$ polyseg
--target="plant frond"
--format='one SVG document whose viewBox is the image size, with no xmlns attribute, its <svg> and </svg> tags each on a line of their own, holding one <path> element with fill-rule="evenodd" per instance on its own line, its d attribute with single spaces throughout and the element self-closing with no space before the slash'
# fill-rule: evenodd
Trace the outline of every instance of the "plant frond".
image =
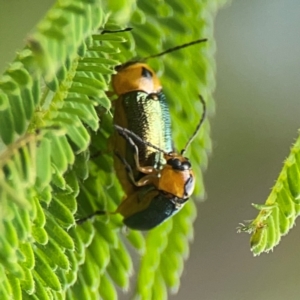
<svg viewBox="0 0 300 300">
<path fill-rule="evenodd" d="M 0 79 L 0 195 L 1 199 L 0 220 L 0 299 L 98 299 L 99 295 L 104 299 L 117 299 L 116 286 L 128 291 L 130 276 L 133 272 L 133 263 L 128 249 L 129 243 L 142 257 L 136 290 L 136 296 L 159 299 L 166 298 L 167 293 L 178 289 L 184 261 L 189 254 L 189 244 L 193 236 L 193 222 L 196 216 L 196 207 L 191 200 L 177 216 L 145 235 L 136 231 L 122 232 L 122 219 L 119 215 L 103 216 L 79 226 L 74 225 L 76 219 L 98 209 L 114 211 L 122 200 L 123 192 L 114 174 L 111 154 L 107 146 L 112 132 L 111 101 L 107 96 L 111 75 L 115 73 L 115 66 L 137 56 L 141 57 L 181 44 L 189 39 L 208 38 L 207 44 L 190 48 L 149 62 L 157 70 L 163 71 L 163 85 L 171 110 L 175 143 L 178 149 L 184 146 L 198 121 L 202 109 L 198 100 L 199 93 L 204 97 L 211 114 L 214 110 L 211 94 L 214 88 L 214 44 L 212 34 L 212 21 L 218 5 L 226 1 L 193 1 L 186 4 L 181 1 L 150 2 L 83 0 L 70 1 L 59 1 L 53 6 L 28 39 L 26 48 L 22 50 Z M 198 180 L 197 195 L 203 195 L 204 191 L 200 166 L 205 167 L 207 163 L 207 153 L 210 149 L 209 124 L 206 120 L 199 137 L 193 142 L 190 155 Z M 101 34 L 102 30 L 119 30 L 131 19 L 132 33 Z M 179 129 L 186 128 L 186 133 Z"/>
<path fill-rule="evenodd" d="M 253 255 L 258 255 L 262 253 L 271 251 L 280 241 L 282 236 L 286 235 L 293 226 L 295 226 L 295 221 L 300 213 L 300 137 L 298 137 L 288 157 L 285 161 L 283 168 L 278 177 L 273 188 L 264 205 L 253 204 L 254 207 L 260 211 L 256 218 L 248 224 L 239 226 L 239 232 L 247 232 L 251 234 L 250 244 Z"/>
</svg>

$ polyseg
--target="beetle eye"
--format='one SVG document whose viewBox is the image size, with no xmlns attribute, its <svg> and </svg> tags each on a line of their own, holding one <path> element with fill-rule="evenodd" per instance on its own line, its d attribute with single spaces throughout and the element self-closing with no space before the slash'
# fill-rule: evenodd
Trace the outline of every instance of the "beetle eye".
<svg viewBox="0 0 300 300">
<path fill-rule="evenodd" d="M 182 162 L 178 159 L 176 158 L 172 158 L 167 161 L 167 164 L 172 166 L 172 168 L 176 170 L 180 170 L 182 171 L 191 169 L 191 165 L 189 161 L 186 161 Z"/>
<path fill-rule="evenodd" d="M 168 160 L 167 163 L 167 164 L 172 166 L 173 169 L 177 169 L 181 167 L 181 163 L 179 159 L 175 158 L 172 158 Z"/>
</svg>

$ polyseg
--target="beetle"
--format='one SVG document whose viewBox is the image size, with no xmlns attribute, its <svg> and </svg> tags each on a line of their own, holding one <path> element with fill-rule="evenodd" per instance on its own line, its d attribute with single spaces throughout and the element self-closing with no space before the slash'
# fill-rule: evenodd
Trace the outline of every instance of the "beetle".
<svg viewBox="0 0 300 300">
<path fill-rule="evenodd" d="M 171 121 L 168 106 L 159 79 L 153 70 L 143 61 L 132 61 L 116 67 L 117 74 L 112 76 L 112 87 L 118 98 L 115 102 L 115 108 L 113 120 L 116 132 L 113 136 L 112 141 L 116 156 L 114 160 L 114 165 L 117 176 L 125 192 L 126 196 L 114 213 L 120 213 L 123 217 L 123 223 L 130 228 L 140 230 L 148 230 L 155 227 L 170 217 L 182 207 L 193 192 L 195 183 L 194 176 L 189 160 L 183 156 L 189 145 L 199 131 L 205 116 L 205 103 L 200 96 L 203 107 L 203 114 L 196 129 L 183 150 L 179 153 L 174 151 L 171 133 Z M 206 39 L 202 39 L 170 49 L 158 54 L 150 56 L 144 59 L 155 57 L 198 43 L 206 41 Z M 108 214 L 104 211 L 96 211 L 91 215 L 78 221 L 79 224 L 95 215 Z"/>
</svg>

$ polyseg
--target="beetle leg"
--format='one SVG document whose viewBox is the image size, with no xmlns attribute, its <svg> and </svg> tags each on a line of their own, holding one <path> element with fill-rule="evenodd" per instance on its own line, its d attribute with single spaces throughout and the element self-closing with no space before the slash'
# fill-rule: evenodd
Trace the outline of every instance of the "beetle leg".
<svg viewBox="0 0 300 300">
<path fill-rule="evenodd" d="M 127 172 L 130 179 L 135 186 L 136 184 L 136 182 L 134 178 L 132 169 L 131 167 L 124 157 L 123 157 L 116 151 L 114 152 L 117 157 L 118 157 L 125 167 L 126 172 Z"/>
<path fill-rule="evenodd" d="M 136 186 L 142 186 L 150 184 L 156 184 L 155 181 L 158 177 L 157 175 L 151 174 L 144 176 L 139 180 L 137 181 L 135 180 L 131 166 L 128 163 L 125 158 L 120 155 L 117 151 L 115 151 L 115 155 L 118 157 L 125 167 L 126 172 L 127 172 L 130 179 L 132 183 Z"/>
<path fill-rule="evenodd" d="M 156 174 L 158 173 L 156 169 L 154 167 L 150 166 L 144 166 L 142 167 L 139 162 L 139 151 L 137 146 L 131 137 L 130 137 L 123 132 L 121 131 L 119 131 L 119 135 L 120 133 L 128 142 L 132 147 L 134 153 L 133 156 L 135 161 L 136 167 L 137 170 L 142 173 L 147 174 Z"/>
</svg>

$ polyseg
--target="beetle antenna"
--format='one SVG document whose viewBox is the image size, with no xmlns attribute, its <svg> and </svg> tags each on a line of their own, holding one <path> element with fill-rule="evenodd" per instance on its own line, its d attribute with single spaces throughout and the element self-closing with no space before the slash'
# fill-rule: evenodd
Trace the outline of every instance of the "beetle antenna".
<svg viewBox="0 0 300 300">
<path fill-rule="evenodd" d="M 189 139 L 184 148 L 181 152 L 181 155 L 185 155 L 184 154 L 189 146 L 192 142 L 198 133 L 205 119 L 206 113 L 206 104 L 202 96 L 200 94 L 199 97 L 203 107 L 203 110 L 201 118 L 193 134 Z"/>
<path fill-rule="evenodd" d="M 205 38 L 204 39 L 200 39 L 187 43 L 171 48 L 164 51 L 160 53 L 148 56 L 141 59 L 138 61 L 145 61 L 151 58 L 159 57 L 172 52 L 175 51 L 200 43 L 205 42 L 209 39 Z"/>
<path fill-rule="evenodd" d="M 118 71 L 121 69 L 126 67 L 127 66 L 137 62 L 144 62 L 151 58 L 159 57 L 172 52 L 175 51 L 179 50 L 186 47 L 192 46 L 192 45 L 200 43 L 205 42 L 209 39 L 206 38 L 202 39 L 197 40 L 174 47 L 166 50 L 160 53 L 152 55 L 142 58 L 137 58 L 130 60 L 127 62 L 116 66 L 114 70 Z"/>
<path fill-rule="evenodd" d="M 128 129 L 120 126 L 116 124 L 114 124 L 115 129 L 119 132 L 119 134 L 123 135 L 127 140 L 129 136 L 138 141 L 150 147 L 154 148 L 154 149 L 159 151 L 166 155 L 169 155 L 169 153 L 163 150 L 157 146 L 156 146 L 149 142 L 144 140 L 136 134 Z"/>
</svg>

